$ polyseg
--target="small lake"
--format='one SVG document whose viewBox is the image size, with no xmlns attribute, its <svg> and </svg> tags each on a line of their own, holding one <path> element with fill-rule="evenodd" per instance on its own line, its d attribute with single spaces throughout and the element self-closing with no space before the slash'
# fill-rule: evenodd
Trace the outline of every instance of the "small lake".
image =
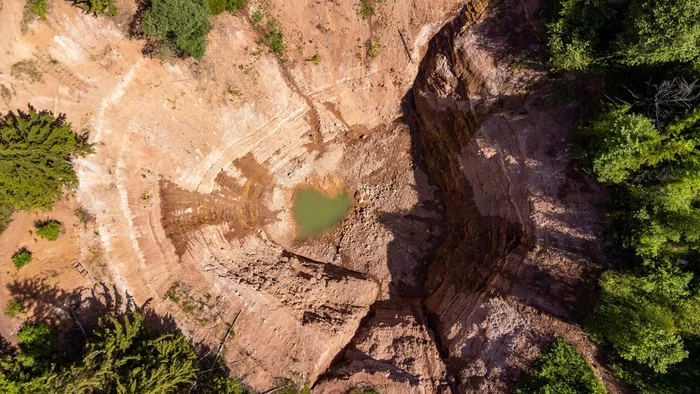
<svg viewBox="0 0 700 394">
<path fill-rule="evenodd" d="M 336 226 L 343 218 L 352 206 L 352 199 L 346 190 L 334 195 L 330 195 L 314 188 L 310 187 L 303 187 L 295 190 L 294 195 L 294 220 L 296 224 L 296 235 L 297 239 L 305 239 L 324 232 Z"/>
</svg>

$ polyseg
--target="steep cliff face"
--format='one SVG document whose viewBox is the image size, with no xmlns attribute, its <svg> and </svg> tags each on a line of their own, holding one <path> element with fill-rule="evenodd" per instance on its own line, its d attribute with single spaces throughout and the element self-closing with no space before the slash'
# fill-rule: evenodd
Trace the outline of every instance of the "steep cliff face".
<svg viewBox="0 0 700 394">
<path fill-rule="evenodd" d="M 445 200 L 445 239 L 427 270 L 425 307 L 449 374 L 453 375 L 457 392 L 508 392 L 543 342 L 557 334 L 577 344 L 596 366 L 596 349 L 573 323 L 580 321 L 594 304 L 602 219 L 600 214 L 601 190 L 574 172 L 566 138 L 580 116 L 584 82 L 573 79 L 552 80 L 541 71 L 542 63 L 520 66 L 523 57 L 537 59 L 543 47 L 532 27 L 536 2 L 501 2 L 491 7 L 477 20 L 469 7 L 432 39 L 411 93 L 412 107 L 417 123 L 414 135 L 420 142 L 429 171 Z M 600 371 L 608 384 L 614 383 L 607 373 Z"/>
<path fill-rule="evenodd" d="M 488 5 L 486 1 L 471 1 L 432 38 L 413 87 L 405 99 L 405 121 L 411 128 L 415 174 L 427 171 L 441 198 L 439 238 L 423 245 L 436 248 L 433 254 L 426 252 L 402 261 L 390 258 L 397 245 L 388 244 L 388 267 L 409 267 L 419 273 L 413 286 L 401 286 L 393 280 L 389 298 L 375 303 L 352 340 L 315 387 L 320 392 L 338 393 L 367 384 L 387 393 L 511 393 L 518 379 L 552 336 L 562 336 L 582 350 L 611 391 L 617 391 L 618 383 L 600 363 L 601 355 L 578 324 L 594 305 L 602 220 L 601 213 L 602 191 L 574 170 L 566 139 L 581 114 L 586 82 L 570 78 L 551 79 L 542 66 L 543 51 L 533 14 L 538 2 L 506 1 Z M 400 239 L 405 229 L 396 228 L 393 235 Z M 417 211 L 429 198 L 418 199 Z"/>
</svg>

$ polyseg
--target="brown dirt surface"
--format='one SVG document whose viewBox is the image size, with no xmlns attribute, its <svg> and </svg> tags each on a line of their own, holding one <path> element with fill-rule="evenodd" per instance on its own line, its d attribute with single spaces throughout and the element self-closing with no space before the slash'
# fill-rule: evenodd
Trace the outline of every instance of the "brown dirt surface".
<svg viewBox="0 0 700 394">
<path fill-rule="evenodd" d="M 233 376 L 258 391 L 274 390 L 281 378 L 312 384 L 315 393 L 343 393 L 352 388 L 376 387 L 382 393 L 508 392 L 547 341 L 559 334 L 582 350 L 611 389 L 617 384 L 599 351 L 580 328 L 580 321 L 594 303 L 602 227 L 600 213 L 601 190 L 574 171 L 565 137 L 582 112 L 579 98 L 557 99 L 558 84 L 581 84 L 578 80 L 551 82 L 545 73 L 529 67 L 514 72 L 510 65 L 516 56 L 535 60 L 542 48 L 533 29 L 536 0 L 504 2 L 512 7 L 488 7 L 488 1 L 415 0 L 377 2 L 374 14 L 364 19 L 355 1 L 251 0 L 240 13 L 213 16 L 206 57 L 202 61 L 148 58 L 141 53 L 146 43 L 129 35 L 137 2 L 118 0 L 119 14 L 113 18 L 86 16 L 68 2 L 51 1 L 46 21 L 24 19 L 24 2 L 3 0 L 0 14 L 0 113 L 30 105 L 65 114 L 76 130 L 89 132 L 97 153 L 74 163 L 81 186 L 51 212 L 15 213 L 13 222 L 0 236 L 0 302 L 21 295 L 29 310 L 18 318 L 0 317 L 0 334 L 11 340 L 22 321 L 64 318 L 78 307 L 121 294 L 138 306 L 146 303 L 196 342 L 216 347 L 235 317 L 234 333 L 221 352 Z M 349 188 L 356 203 L 341 224 L 324 235 L 297 241 L 292 218 L 293 190 L 300 185 Z M 280 23 L 288 50 L 282 60 L 258 43 L 264 27 L 251 24 L 251 15 L 258 10 Z M 61 220 L 66 231 L 57 241 L 35 240 L 30 231 L 36 218 Z M 18 271 L 10 264 L 11 253 L 25 244 L 35 253 L 32 263 Z M 81 224 L 74 212 L 82 206 L 95 220 Z"/>
</svg>

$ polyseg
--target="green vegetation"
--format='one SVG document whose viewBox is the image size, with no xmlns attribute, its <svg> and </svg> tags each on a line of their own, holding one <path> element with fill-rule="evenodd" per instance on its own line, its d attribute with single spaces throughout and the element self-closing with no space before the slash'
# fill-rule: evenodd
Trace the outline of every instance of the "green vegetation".
<svg viewBox="0 0 700 394">
<path fill-rule="evenodd" d="M 367 45 L 367 57 L 372 58 L 377 57 L 379 53 L 381 48 L 381 43 L 378 37 L 375 37 L 371 39 Z"/>
<path fill-rule="evenodd" d="M 319 54 L 317 53 L 312 56 L 306 59 L 305 60 L 305 61 L 309 61 L 316 65 L 320 64 L 321 60 L 321 58 Z"/>
<path fill-rule="evenodd" d="M 260 9 L 253 12 L 250 17 L 252 24 L 258 26 L 261 22 L 266 21 L 263 29 L 264 36 L 259 38 L 256 43 L 259 45 L 267 45 L 273 53 L 282 58 L 286 54 L 287 47 L 285 43 L 284 35 L 279 21 L 269 15 L 266 9 Z"/>
<path fill-rule="evenodd" d="M 253 25 L 257 25 L 258 24 L 264 19 L 265 15 L 265 13 L 264 12 L 260 10 L 255 10 L 251 15 L 251 22 Z"/>
<path fill-rule="evenodd" d="M 342 220 L 345 215 L 352 206 L 352 200 L 345 190 L 333 197 L 327 196 L 318 190 L 310 187 L 305 187 L 296 189 L 294 196 L 294 218 L 297 229 L 296 233 L 299 239 L 304 239 L 321 233 L 332 228 Z"/>
<path fill-rule="evenodd" d="M 274 19 L 269 19 L 266 24 L 265 42 L 276 55 L 280 56 L 284 56 L 286 50 L 286 46 L 284 42 L 284 38 L 282 30 L 280 25 L 278 21 Z"/>
<path fill-rule="evenodd" d="M 375 14 L 376 7 L 384 1 L 382 0 L 360 0 L 358 7 L 358 12 L 360 16 L 364 19 L 366 19 Z"/>
<path fill-rule="evenodd" d="M 43 79 L 43 74 L 38 68 L 33 60 L 24 60 L 16 63 L 11 66 L 10 74 L 14 77 L 32 82 L 41 82 Z"/>
<path fill-rule="evenodd" d="M 235 12 L 245 6 L 245 0 L 208 0 L 208 7 L 210 15 L 216 15 L 220 14 L 225 11 Z"/>
<path fill-rule="evenodd" d="M 36 15 L 42 20 L 46 20 L 46 15 L 48 11 L 48 4 L 47 0 L 28 0 L 26 7 L 30 11 Z"/>
<path fill-rule="evenodd" d="M 35 228 L 37 229 L 36 234 L 50 241 L 55 241 L 59 236 L 62 230 L 62 226 L 61 223 L 55 220 L 51 220 L 41 221 L 37 220 L 34 224 Z"/>
<path fill-rule="evenodd" d="M 0 234 L 4 231 L 11 221 L 12 219 L 13 208 L 10 206 L 6 204 L 1 204 L 0 202 Z"/>
<path fill-rule="evenodd" d="M 24 303 L 20 300 L 13 298 L 8 301 L 8 302 L 6 306 L 5 312 L 4 312 L 6 316 L 13 318 L 19 314 L 24 312 Z"/>
<path fill-rule="evenodd" d="M 592 368 L 575 347 L 558 338 L 551 344 L 549 349 L 537 359 L 533 367 L 521 383 L 517 390 L 518 394 L 550 393 L 563 394 L 605 394 L 606 392 L 602 384 L 596 377 Z"/>
<path fill-rule="evenodd" d="M 70 357 L 66 343 L 59 342 L 59 335 L 52 332 L 46 324 L 25 325 L 18 333 L 17 349 L 6 349 L 0 357 L 0 387 L 3 393 L 13 394 L 26 393 L 148 393 L 171 393 L 186 392 L 206 394 L 222 393 L 227 394 L 242 394 L 247 391 L 238 383 L 227 378 L 220 368 L 212 368 L 213 363 L 206 366 L 207 370 L 200 368 L 194 349 L 181 334 L 161 333 L 148 327 L 143 316 L 139 313 L 133 312 L 101 319 L 96 330 L 87 333 L 87 340 L 81 351 L 75 353 L 80 358 Z"/>
<path fill-rule="evenodd" d="M 548 25 L 548 43 L 552 54 L 548 65 L 553 71 L 574 70 L 598 73 L 602 76 L 604 101 L 593 108 L 572 137 L 574 152 L 584 170 L 610 188 L 609 214 L 614 232 L 609 251 L 621 270 L 605 272 L 600 278 L 601 296 L 595 311 L 587 320 L 586 327 L 595 339 L 610 346 L 614 352 L 612 360 L 616 374 L 646 393 L 693 393 L 700 383 L 700 285 L 697 274 L 700 269 L 700 141 L 700 94 L 695 82 L 700 76 L 700 2 L 693 0 L 632 0 L 624 2 L 560 0 L 554 20 Z"/>
<path fill-rule="evenodd" d="M 158 40 L 160 46 L 173 51 L 180 55 L 191 56 L 198 60 L 204 57 L 207 44 L 206 38 L 212 26 L 208 19 L 209 7 L 205 0 L 153 0 L 149 8 L 145 10 L 141 16 L 142 27 L 144 35 Z"/>
<path fill-rule="evenodd" d="M 32 261 L 32 253 L 26 247 L 22 247 L 15 252 L 12 256 L 12 261 L 14 266 L 18 271 L 22 267 L 28 264 Z"/>
<path fill-rule="evenodd" d="M 77 7 L 81 9 L 86 13 L 96 15 L 101 15 L 116 16 L 118 11 L 116 4 L 113 0 L 75 0 L 74 3 Z"/>
<path fill-rule="evenodd" d="M 639 66 L 654 66 L 666 63 L 691 61 L 697 57 L 697 49 L 700 42 L 700 4 L 695 0 L 635 0 L 615 2 L 609 1 L 561 0 L 557 5 L 557 16 L 548 26 L 548 42 L 551 53 L 549 65 L 553 70 L 585 70 L 616 65 Z"/>
<path fill-rule="evenodd" d="M 176 280 L 165 293 L 166 298 L 177 304 L 185 313 L 192 315 L 199 324 L 203 326 L 216 319 L 219 315 L 218 298 L 212 299 L 212 296 L 208 293 L 200 295 L 189 286 Z"/>
<path fill-rule="evenodd" d="M 72 158 L 93 153 L 92 147 L 87 141 L 87 135 L 77 135 L 63 116 L 55 117 L 48 111 L 37 112 L 31 105 L 28 112 L 9 113 L 0 119 L 0 205 L 26 210 L 39 209 L 48 210 L 52 209 L 54 202 L 62 197 L 64 190 L 71 190 L 77 187 L 78 179 L 72 166 Z"/>
<path fill-rule="evenodd" d="M 670 365 L 677 363 L 689 356 L 683 345 L 683 335 L 696 335 L 700 308 L 700 299 L 691 293 L 688 286 L 693 274 L 681 272 L 670 260 L 665 268 L 659 267 L 645 275 L 628 273 L 622 274 L 611 272 L 604 273 L 600 280 L 602 293 L 598 308 L 589 320 L 588 328 L 599 340 L 609 342 L 618 355 L 624 360 L 633 361 L 651 369 L 657 373 L 665 373 Z"/>
<path fill-rule="evenodd" d="M 279 388 L 274 390 L 275 393 L 288 394 L 310 394 L 311 392 L 310 388 L 308 384 L 300 387 L 291 381 L 283 381 Z"/>
<path fill-rule="evenodd" d="M 208 0 L 208 9 L 210 14 L 212 15 L 216 15 L 220 14 L 226 10 L 227 1 L 225 0 Z"/>
</svg>

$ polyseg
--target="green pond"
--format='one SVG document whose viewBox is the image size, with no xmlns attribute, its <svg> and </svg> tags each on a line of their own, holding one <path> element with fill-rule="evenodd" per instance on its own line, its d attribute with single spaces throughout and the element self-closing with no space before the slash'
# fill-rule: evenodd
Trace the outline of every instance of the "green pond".
<svg viewBox="0 0 700 394">
<path fill-rule="evenodd" d="M 352 206 L 352 199 L 345 190 L 334 197 L 330 197 L 318 190 L 310 187 L 304 187 L 296 190 L 294 194 L 294 218 L 296 225 L 296 235 L 298 239 L 304 239 L 322 233 L 327 230 L 332 228 L 340 222 Z"/>
</svg>

